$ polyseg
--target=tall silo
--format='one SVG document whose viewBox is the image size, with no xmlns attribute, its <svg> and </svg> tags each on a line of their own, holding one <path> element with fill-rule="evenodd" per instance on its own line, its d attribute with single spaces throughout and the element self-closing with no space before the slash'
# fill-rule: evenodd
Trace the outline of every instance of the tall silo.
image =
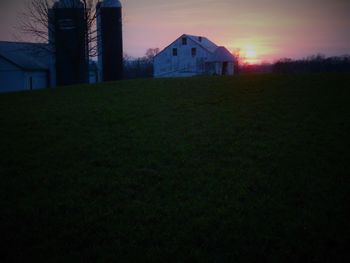
<svg viewBox="0 0 350 263">
<path fill-rule="evenodd" d="M 100 75 L 100 80 L 105 81 L 113 81 L 122 79 L 123 73 L 123 48 L 122 25 L 122 6 L 119 0 L 103 0 L 97 4 L 97 17 L 98 51 L 98 60 Z"/>
<path fill-rule="evenodd" d="M 89 60 L 88 51 L 88 45 L 87 26 L 86 15 L 84 5 L 80 0 L 57 0 L 49 14 L 49 20 L 50 40 L 53 44 L 55 53 L 56 75 L 56 83 L 58 86 L 84 83 L 88 83 L 88 64 Z"/>
</svg>

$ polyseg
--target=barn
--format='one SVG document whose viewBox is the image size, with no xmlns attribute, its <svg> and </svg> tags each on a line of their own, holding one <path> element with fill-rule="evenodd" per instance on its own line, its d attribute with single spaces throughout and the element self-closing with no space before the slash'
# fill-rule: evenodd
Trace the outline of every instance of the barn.
<svg viewBox="0 0 350 263">
<path fill-rule="evenodd" d="M 46 88 L 50 86 L 50 52 L 48 52 L 46 43 L 45 44 L 10 42 L 0 42 L 0 92 L 6 92 L 30 90 Z"/>
<path fill-rule="evenodd" d="M 235 58 L 224 46 L 218 46 L 207 38 L 206 37 L 184 34 L 178 38 L 158 54 L 154 57 L 154 77 L 187 77 L 201 75 L 234 75 L 234 70 Z"/>
</svg>

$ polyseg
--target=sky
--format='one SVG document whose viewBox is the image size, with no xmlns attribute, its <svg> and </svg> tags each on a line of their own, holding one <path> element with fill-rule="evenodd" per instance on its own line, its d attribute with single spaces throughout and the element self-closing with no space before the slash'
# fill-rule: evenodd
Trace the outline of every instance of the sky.
<svg viewBox="0 0 350 263">
<path fill-rule="evenodd" d="M 249 62 L 272 62 L 280 58 L 300 58 L 319 53 L 329 56 L 350 54 L 350 0 L 174 0 L 170 1 L 164 0 L 122 0 L 123 10 L 124 50 L 128 55 L 136 57 L 144 55 L 148 48 L 164 48 L 184 33 L 203 36 L 207 37 L 218 45 L 226 47 L 230 50 L 240 49 L 242 55 Z M 9 24 L 15 25 L 12 14 L 12 22 L 5 23 L 1 21 L 0 39 L 9 38 Z M 15 6 L 9 14 L 19 8 Z"/>
</svg>

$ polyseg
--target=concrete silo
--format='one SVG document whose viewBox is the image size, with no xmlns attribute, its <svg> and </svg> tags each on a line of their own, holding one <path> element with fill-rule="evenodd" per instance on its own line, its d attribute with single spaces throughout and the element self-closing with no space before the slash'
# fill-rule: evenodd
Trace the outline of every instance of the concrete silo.
<svg viewBox="0 0 350 263">
<path fill-rule="evenodd" d="M 87 24 L 85 10 L 83 3 L 79 0 L 57 0 L 49 13 L 49 29 L 50 43 L 52 43 L 55 54 L 56 80 L 56 84 L 59 86 L 76 84 L 88 82 L 88 64 L 89 60 L 88 51 L 88 47 Z"/>
<path fill-rule="evenodd" d="M 100 74 L 99 79 L 102 81 L 113 81 L 122 79 L 123 73 L 123 46 L 122 23 L 122 6 L 119 0 L 103 0 L 97 4 L 97 17 L 98 51 L 98 61 Z"/>
</svg>

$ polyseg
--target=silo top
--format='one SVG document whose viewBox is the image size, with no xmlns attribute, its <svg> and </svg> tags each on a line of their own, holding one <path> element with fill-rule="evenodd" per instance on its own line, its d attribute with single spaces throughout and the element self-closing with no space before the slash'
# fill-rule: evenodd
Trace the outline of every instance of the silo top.
<svg viewBox="0 0 350 263">
<path fill-rule="evenodd" d="M 112 8 L 121 8 L 122 6 L 119 0 L 103 0 L 101 3 L 101 7 Z"/>
<path fill-rule="evenodd" d="M 83 7 L 83 3 L 79 0 L 56 0 L 54 6 L 54 8 L 81 8 Z"/>
</svg>

